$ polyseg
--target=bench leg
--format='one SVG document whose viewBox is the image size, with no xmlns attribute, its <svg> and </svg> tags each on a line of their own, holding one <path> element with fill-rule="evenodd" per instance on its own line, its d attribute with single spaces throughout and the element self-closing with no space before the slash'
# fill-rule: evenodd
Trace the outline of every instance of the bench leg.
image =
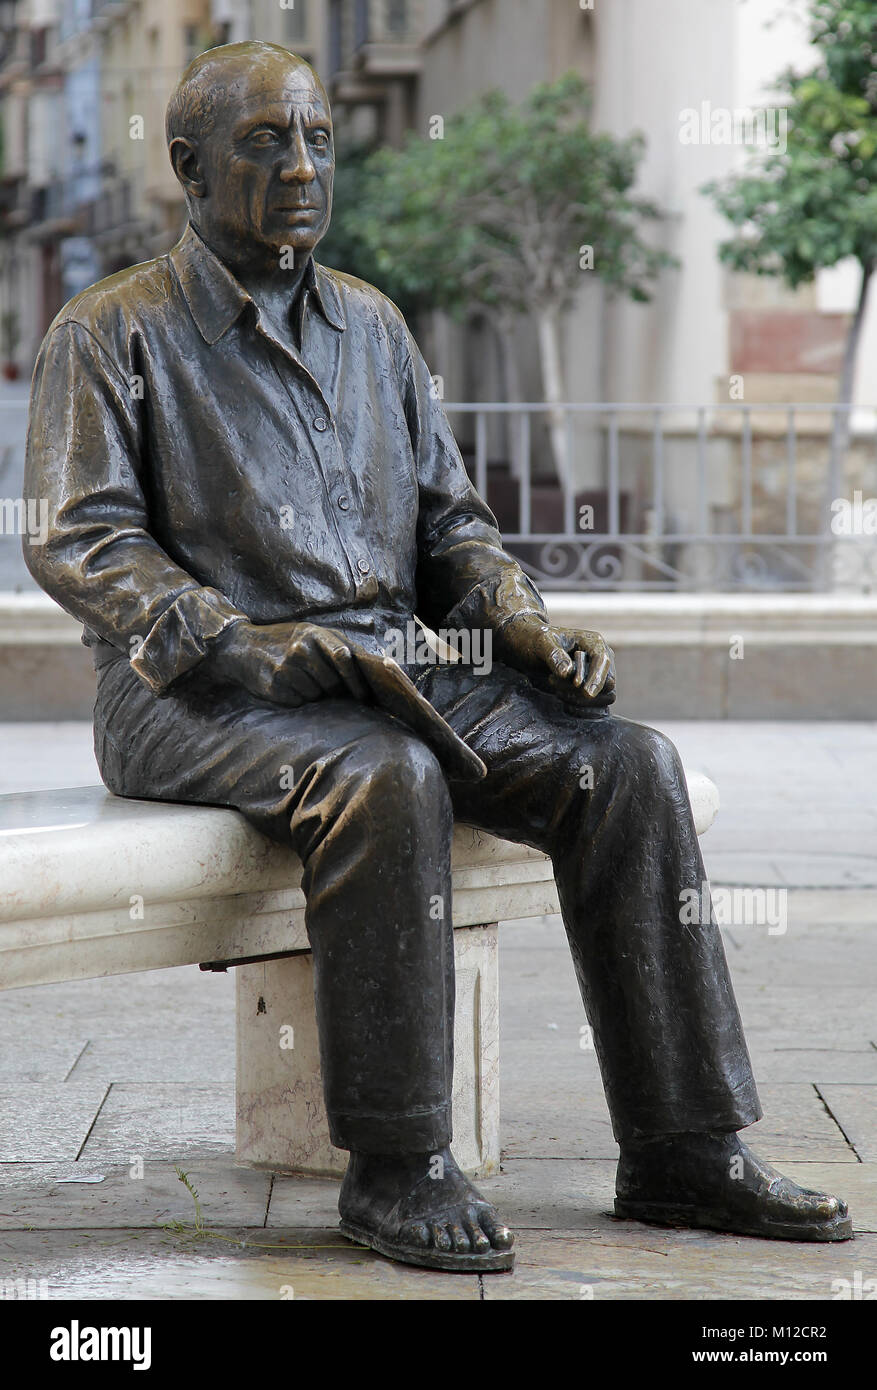
<svg viewBox="0 0 877 1390">
<path fill-rule="evenodd" d="M 313 963 L 309 953 L 295 957 L 237 968 L 237 1157 L 241 1163 L 306 1174 L 342 1175 L 348 1154 L 331 1146 L 324 1107 L 313 996 Z M 455 1073 L 453 1102 L 454 1152 L 462 1168 L 479 1177 L 491 1176 L 499 1171 L 499 1071 L 498 930 L 494 923 L 454 931 L 457 992 L 455 1027 Z"/>
</svg>

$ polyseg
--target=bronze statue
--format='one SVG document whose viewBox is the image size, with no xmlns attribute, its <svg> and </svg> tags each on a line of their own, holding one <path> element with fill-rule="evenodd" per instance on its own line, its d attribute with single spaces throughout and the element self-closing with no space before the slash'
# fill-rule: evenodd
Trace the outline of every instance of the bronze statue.
<svg viewBox="0 0 877 1390">
<path fill-rule="evenodd" d="M 735 1133 L 762 1114 L 716 923 L 681 925 L 680 894 L 706 879 L 678 755 L 662 734 L 609 713 L 615 690 L 611 654 L 599 634 L 552 629 L 537 590 L 502 546 L 494 518 L 471 486 L 425 365 L 400 313 L 375 287 L 316 264 L 312 253 L 330 221 L 334 159 L 329 100 L 311 66 L 279 46 L 255 42 L 213 48 L 188 67 L 167 109 L 169 154 L 188 203 L 189 226 L 171 253 L 103 280 L 64 306 L 44 339 L 33 381 L 25 494 L 50 500 L 48 542 L 25 550 L 34 578 L 84 625 L 98 673 L 95 746 L 105 784 L 120 796 L 228 805 L 302 856 L 330 1137 L 351 1156 L 340 1194 L 341 1231 L 392 1258 L 440 1269 L 482 1271 L 511 1268 L 513 1235 L 457 1167 L 449 1149 L 454 991 L 449 852 L 453 817 L 551 854 L 565 923 L 620 1149 L 617 1214 L 638 1219 L 798 1240 L 845 1240 L 853 1234 L 844 1202 L 804 1190 L 759 1161 Z M 405 631 L 415 614 L 431 627 L 491 634 L 492 669 L 462 662 L 396 664 L 384 655 L 389 632 Z"/>
</svg>

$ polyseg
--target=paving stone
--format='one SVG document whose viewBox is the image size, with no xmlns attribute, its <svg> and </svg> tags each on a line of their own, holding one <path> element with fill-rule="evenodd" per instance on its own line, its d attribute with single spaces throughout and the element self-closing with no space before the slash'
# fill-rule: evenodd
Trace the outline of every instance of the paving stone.
<svg viewBox="0 0 877 1390">
<path fill-rule="evenodd" d="M 841 992 L 820 989 L 816 982 L 810 987 L 786 987 L 767 980 L 758 983 L 737 977 L 735 988 L 747 1038 L 759 1029 L 777 1040 L 788 1039 L 788 1045 L 804 1045 L 817 1050 L 836 1047 L 863 1047 L 871 1042 L 875 1029 L 873 989 L 848 987 Z"/>
<path fill-rule="evenodd" d="M 197 1087 L 186 1084 L 122 1084 L 111 1086 L 104 1106 L 81 1156 L 84 1164 L 93 1167 L 108 1163 L 128 1164 L 136 1157 L 184 1163 L 190 1155 L 233 1153 L 235 1132 L 234 1085 L 226 1083 Z"/>
<path fill-rule="evenodd" d="M 70 1083 L 58 1084 L 23 1083 L 0 1086 L 0 1163 L 37 1162 L 60 1160 L 72 1162 L 76 1159 L 106 1095 L 107 1088 L 99 1083 Z"/>
<path fill-rule="evenodd" d="M 32 1037 L 35 1047 L 63 1035 L 92 1039 L 139 1029 L 143 1034 L 157 1038 L 167 1031 L 234 1029 L 234 971 L 225 974 L 200 971 L 196 965 L 170 969 L 53 984 L 0 993 L 0 1035 Z"/>
<path fill-rule="evenodd" d="M 483 1195 L 495 1204 L 513 1230 L 537 1229 L 564 1230 L 590 1229 L 597 1218 L 613 1214 L 616 1166 L 614 1162 L 585 1160 L 505 1159 L 500 1176 L 479 1183 Z M 783 1165 L 783 1171 L 804 1187 L 840 1196 L 849 1203 L 856 1232 L 877 1234 L 877 1163 L 817 1162 L 794 1160 Z"/>
<path fill-rule="evenodd" d="M 612 1213 L 615 1191 L 616 1162 L 612 1160 L 577 1160 L 505 1158 L 500 1175 L 477 1184 L 486 1199 L 495 1203 L 503 1218 L 514 1231 L 549 1229 L 571 1230 L 592 1228 L 596 1218 Z"/>
<path fill-rule="evenodd" d="M 855 1085 L 831 1083 L 819 1088 L 825 1101 L 861 1160 L 866 1163 L 877 1161 L 877 1085 Z"/>
<path fill-rule="evenodd" d="M 858 1162 L 856 1157 L 824 1106 L 813 1085 L 792 1083 L 758 1086 L 765 1118 L 741 1132 L 745 1141 L 763 1158 L 781 1168 L 800 1161 L 821 1161 L 847 1165 Z"/>
<path fill-rule="evenodd" d="M 144 1162 L 141 1177 L 131 1175 L 139 1170 L 127 1165 L 82 1163 L 66 1165 L 50 1164 L 0 1164 L 0 1229 L 9 1231 L 22 1229 L 111 1228 L 153 1227 L 168 1222 L 192 1223 L 196 1212 L 193 1199 L 170 1163 Z M 231 1159 L 187 1158 L 184 1168 L 199 1197 L 204 1222 L 211 1226 L 262 1226 L 266 1214 L 272 1175 L 235 1166 Z M 103 1174 L 103 1182 L 68 1181 L 80 1177 L 97 1177 Z"/>
<path fill-rule="evenodd" d="M 617 1153 L 608 1111 L 593 1059 L 572 1046 L 511 1040 L 502 1044 L 500 1078 L 500 1130 L 502 1151 L 507 1157 L 572 1158 L 612 1159 Z"/>
<path fill-rule="evenodd" d="M 347 1242 L 340 1234 L 317 1230 L 255 1232 L 226 1230 L 220 1239 L 207 1235 L 197 1240 L 162 1232 L 143 1231 L 30 1233 L 18 1231 L 4 1236 L 0 1278 L 47 1280 L 49 1299 L 156 1300 L 259 1300 L 480 1301 L 478 1276 L 450 1275 L 395 1264 Z M 288 1322 L 277 1325 L 280 1336 L 288 1336 Z"/>
<path fill-rule="evenodd" d="M 877 1236 L 864 1235 L 851 1242 L 826 1245 L 746 1239 L 716 1233 L 669 1231 L 636 1223 L 596 1217 L 591 1230 L 539 1232 L 523 1230 L 518 1238 L 515 1270 L 511 1274 L 483 1279 L 484 1299 L 594 1300 L 821 1300 L 837 1298 L 840 1280 L 870 1279 L 877 1276 Z"/>
<path fill-rule="evenodd" d="M 38 1040 L 26 1032 L 18 1035 L 5 1034 L 0 1040 L 0 1085 L 5 1084 L 65 1082 L 87 1043 L 87 1038 L 67 1035 L 47 1036 L 45 1031 Z"/>
<path fill-rule="evenodd" d="M 78 1058 L 71 1079 L 137 1083 L 198 1083 L 208 1079 L 214 1082 L 235 1082 L 235 1039 L 233 1027 L 228 1027 L 228 1020 L 212 1020 L 207 1026 L 199 1019 L 191 1029 L 162 1030 L 134 1028 L 124 1033 L 115 1032 L 91 1041 Z"/>
<path fill-rule="evenodd" d="M 272 1185 L 268 1210 L 267 1228 L 308 1226 L 335 1229 L 338 1224 L 338 1200 L 340 1181 L 336 1179 L 282 1174 L 276 1174 Z"/>
<path fill-rule="evenodd" d="M 787 1040 L 782 1038 L 779 1046 L 771 1047 L 761 1042 L 757 1034 L 749 1033 L 748 1038 L 749 1049 L 758 1086 L 788 1082 L 809 1083 L 823 1086 L 827 1083 L 840 1082 L 877 1085 L 877 1049 L 871 1048 L 824 1049 L 814 1051 L 804 1046 L 795 1048 L 781 1045 Z"/>
<path fill-rule="evenodd" d="M 725 946 L 737 984 L 752 979 L 784 988 L 812 989 L 817 981 L 822 992 L 830 991 L 833 1002 L 842 1004 L 849 992 L 877 989 L 877 958 L 871 938 L 870 923 L 857 920 L 816 924 L 798 917 L 799 895 L 790 895 L 788 903 L 788 932 L 770 937 L 764 928 L 731 926 L 724 930 Z M 873 894 L 872 919 L 877 918 L 877 894 Z"/>
<path fill-rule="evenodd" d="M 512 1042 L 502 1054 L 501 1087 L 501 1135 L 503 1155 L 509 1159 L 532 1158 L 612 1159 L 618 1153 L 602 1088 L 585 1078 L 577 1058 L 554 1054 L 548 1048 Z M 746 1140 L 769 1161 L 781 1164 L 797 1159 L 853 1163 L 857 1159 L 811 1084 L 766 1084 L 758 1085 L 765 1118 L 745 1131 Z"/>
</svg>

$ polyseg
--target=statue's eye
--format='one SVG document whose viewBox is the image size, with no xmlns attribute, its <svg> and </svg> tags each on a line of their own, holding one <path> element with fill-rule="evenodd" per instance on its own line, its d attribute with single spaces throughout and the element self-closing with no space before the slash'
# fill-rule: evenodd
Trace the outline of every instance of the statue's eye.
<svg viewBox="0 0 877 1390">
<path fill-rule="evenodd" d="M 312 142 L 319 152 L 324 152 L 329 148 L 330 142 L 327 132 L 320 130 L 312 134 Z"/>
<path fill-rule="evenodd" d="M 276 134 L 269 130 L 261 130 L 254 133 L 250 139 L 250 143 L 255 146 L 261 148 L 268 147 L 276 143 L 278 138 Z"/>
</svg>

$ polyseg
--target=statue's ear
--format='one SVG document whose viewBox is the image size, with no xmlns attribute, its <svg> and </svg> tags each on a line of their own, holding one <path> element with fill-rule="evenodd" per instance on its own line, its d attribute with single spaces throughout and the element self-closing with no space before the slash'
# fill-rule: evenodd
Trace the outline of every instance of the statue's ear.
<svg viewBox="0 0 877 1390">
<path fill-rule="evenodd" d="M 200 198 L 206 195 L 206 187 L 197 146 L 189 138 L 178 136 L 173 139 L 169 146 L 169 155 L 176 177 L 186 192 L 194 197 Z"/>
</svg>

